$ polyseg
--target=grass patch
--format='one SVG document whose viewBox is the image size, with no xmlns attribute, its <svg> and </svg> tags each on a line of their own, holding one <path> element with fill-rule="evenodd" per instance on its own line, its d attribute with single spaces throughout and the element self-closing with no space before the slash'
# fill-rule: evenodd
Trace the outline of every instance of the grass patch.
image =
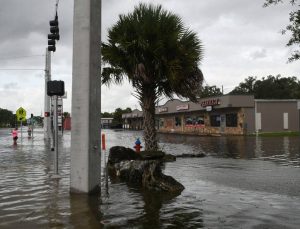
<svg viewBox="0 0 300 229">
<path fill-rule="evenodd" d="M 292 131 L 288 131 L 286 132 L 266 132 L 258 133 L 258 136 L 267 137 L 276 137 L 291 136 L 300 136 L 300 133 L 298 132 Z M 253 136 L 256 136 L 255 132 L 254 134 L 250 134 Z"/>
</svg>

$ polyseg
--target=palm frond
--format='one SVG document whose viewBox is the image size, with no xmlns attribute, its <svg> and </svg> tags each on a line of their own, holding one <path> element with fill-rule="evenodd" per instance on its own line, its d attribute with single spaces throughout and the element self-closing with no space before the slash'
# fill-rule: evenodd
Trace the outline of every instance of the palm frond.
<svg viewBox="0 0 300 229">
<path fill-rule="evenodd" d="M 102 76 L 101 80 L 102 84 L 109 86 L 112 84 L 110 83 L 121 84 L 123 82 L 124 76 L 123 70 L 119 68 L 120 69 L 116 68 L 108 67 L 104 67 L 102 70 Z"/>
</svg>

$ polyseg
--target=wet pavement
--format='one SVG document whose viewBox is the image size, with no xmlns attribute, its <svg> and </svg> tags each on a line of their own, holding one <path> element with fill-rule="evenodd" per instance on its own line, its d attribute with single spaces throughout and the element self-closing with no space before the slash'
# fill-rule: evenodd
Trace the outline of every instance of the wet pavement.
<svg viewBox="0 0 300 229">
<path fill-rule="evenodd" d="M 300 137 L 274 137 L 270 138 L 242 137 L 208 137 L 173 135 L 160 135 L 160 147 L 168 153 L 176 154 L 189 153 L 205 153 L 209 156 L 202 158 L 177 158 L 176 162 L 166 163 L 164 170 L 166 174 L 171 175 L 185 186 L 185 190 L 178 196 L 174 196 L 144 191 L 119 182 L 109 181 L 108 191 L 102 179 L 102 195 L 90 197 L 83 195 L 69 195 L 70 143 L 70 132 L 65 132 L 59 141 L 60 145 L 59 171 L 62 178 L 58 181 L 51 179 L 53 168 L 53 152 L 49 150 L 49 143 L 44 141 L 42 129 L 37 129 L 34 133 L 34 138 L 28 139 L 24 128 L 22 144 L 19 138 L 17 146 L 13 146 L 9 129 L 0 129 L 0 228 L 299 228 L 300 218 Z M 107 146 L 121 145 L 132 147 L 136 138 L 143 135 L 138 131 L 121 131 L 103 130 L 106 134 Z"/>
</svg>

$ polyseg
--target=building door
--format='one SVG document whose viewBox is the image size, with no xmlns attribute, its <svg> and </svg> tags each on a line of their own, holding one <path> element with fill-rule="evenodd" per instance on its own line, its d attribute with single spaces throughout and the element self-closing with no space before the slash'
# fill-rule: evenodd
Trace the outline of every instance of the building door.
<svg viewBox="0 0 300 229">
<path fill-rule="evenodd" d="M 283 128 L 284 130 L 288 130 L 289 128 L 288 122 L 289 123 L 288 117 L 288 113 L 283 113 Z"/>
<path fill-rule="evenodd" d="M 257 132 L 261 130 L 262 126 L 262 124 L 261 113 L 256 113 L 255 120 L 255 131 Z"/>
</svg>

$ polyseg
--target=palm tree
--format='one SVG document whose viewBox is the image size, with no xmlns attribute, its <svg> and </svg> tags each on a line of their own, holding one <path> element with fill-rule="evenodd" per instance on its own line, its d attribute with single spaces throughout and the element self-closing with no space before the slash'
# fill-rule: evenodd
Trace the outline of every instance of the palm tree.
<svg viewBox="0 0 300 229">
<path fill-rule="evenodd" d="M 181 18 L 170 12 L 163 10 L 161 5 L 156 6 L 152 5 L 140 4 L 135 7 L 133 12 L 126 15 L 120 15 L 117 23 L 110 28 L 108 32 L 108 42 L 102 44 L 102 55 L 104 66 L 102 72 L 102 83 L 108 85 L 113 82 L 118 84 L 122 83 L 124 79 L 128 79 L 135 90 L 134 94 L 139 101 L 143 111 L 144 117 L 144 132 L 145 150 L 157 150 L 158 148 L 155 125 L 155 105 L 159 97 L 164 96 L 171 98 L 175 95 L 182 97 L 188 98 L 192 101 L 196 101 L 197 97 L 201 91 L 203 75 L 198 65 L 202 57 L 203 49 L 200 41 L 194 32 L 184 28 Z"/>
</svg>

